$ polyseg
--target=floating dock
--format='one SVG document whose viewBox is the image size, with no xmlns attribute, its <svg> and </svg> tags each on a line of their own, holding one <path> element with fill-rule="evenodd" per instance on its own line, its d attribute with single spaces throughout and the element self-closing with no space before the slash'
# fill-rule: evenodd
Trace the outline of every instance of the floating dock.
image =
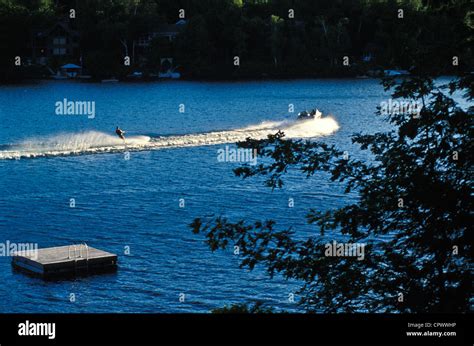
<svg viewBox="0 0 474 346">
<path fill-rule="evenodd" d="M 12 264 L 14 268 L 29 274 L 46 278 L 65 276 L 87 275 L 96 273 L 113 271 L 117 269 L 117 255 L 91 247 L 85 244 L 76 244 L 74 245 L 46 248 L 34 250 L 16 252 L 12 257 Z"/>
</svg>

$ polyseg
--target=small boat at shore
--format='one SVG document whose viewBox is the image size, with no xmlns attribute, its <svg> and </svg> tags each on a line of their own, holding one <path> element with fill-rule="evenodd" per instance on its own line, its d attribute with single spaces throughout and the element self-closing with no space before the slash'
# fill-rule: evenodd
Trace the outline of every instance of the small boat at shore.
<svg viewBox="0 0 474 346">
<path fill-rule="evenodd" d="M 395 70 L 387 69 L 389 70 L 384 70 L 384 76 L 389 77 L 405 76 L 409 76 L 410 74 L 410 72 L 406 70 Z"/>
<path fill-rule="evenodd" d="M 112 78 L 108 79 L 102 79 L 101 82 L 104 83 L 114 83 L 119 82 L 119 80 L 115 78 Z"/>
</svg>

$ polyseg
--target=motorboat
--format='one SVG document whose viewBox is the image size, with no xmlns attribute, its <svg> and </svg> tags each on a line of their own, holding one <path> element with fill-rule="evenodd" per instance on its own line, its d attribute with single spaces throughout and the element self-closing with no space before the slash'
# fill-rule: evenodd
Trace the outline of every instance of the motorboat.
<svg viewBox="0 0 474 346">
<path fill-rule="evenodd" d="M 321 118 L 322 114 L 318 109 L 314 109 L 309 112 L 307 111 L 306 110 L 299 113 L 298 114 L 297 120 L 302 120 L 317 119 Z"/>
</svg>

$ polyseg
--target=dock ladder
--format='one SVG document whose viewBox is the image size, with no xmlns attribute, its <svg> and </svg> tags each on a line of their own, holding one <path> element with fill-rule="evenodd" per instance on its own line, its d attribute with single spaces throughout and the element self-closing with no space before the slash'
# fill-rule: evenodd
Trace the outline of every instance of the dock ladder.
<svg viewBox="0 0 474 346">
<path fill-rule="evenodd" d="M 89 271 L 89 249 L 88 245 L 84 242 L 83 244 L 78 244 L 79 248 L 78 250 L 76 245 L 70 245 L 68 248 L 68 259 L 73 259 L 74 261 L 74 267 L 76 274 L 78 269 L 80 270 L 85 268 L 88 273 Z M 80 261 L 84 260 L 85 265 L 78 265 L 78 262 L 82 262 Z M 73 256 L 71 256 L 71 247 L 73 250 Z M 85 258 L 83 255 L 83 248 L 85 252 Z M 79 257 L 77 253 L 77 251 L 79 253 Z"/>
</svg>

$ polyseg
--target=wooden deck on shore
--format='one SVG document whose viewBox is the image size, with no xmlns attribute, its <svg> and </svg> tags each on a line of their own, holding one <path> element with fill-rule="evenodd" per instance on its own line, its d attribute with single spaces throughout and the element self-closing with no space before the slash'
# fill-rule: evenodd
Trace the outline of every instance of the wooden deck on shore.
<svg viewBox="0 0 474 346">
<path fill-rule="evenodd" d="M 29 251 L 22 251 L 15 253 L 12 257 L 12 264 L 15 268 L 30 274 L 40 276 L 44 278 L 63 276 L 86 275 L 101 272 L 115 271 L 117 267 L 117 255 L 88 246 L 84 244 L 73 244 L 75 245 L 46 248 Z"/>
</svg>

